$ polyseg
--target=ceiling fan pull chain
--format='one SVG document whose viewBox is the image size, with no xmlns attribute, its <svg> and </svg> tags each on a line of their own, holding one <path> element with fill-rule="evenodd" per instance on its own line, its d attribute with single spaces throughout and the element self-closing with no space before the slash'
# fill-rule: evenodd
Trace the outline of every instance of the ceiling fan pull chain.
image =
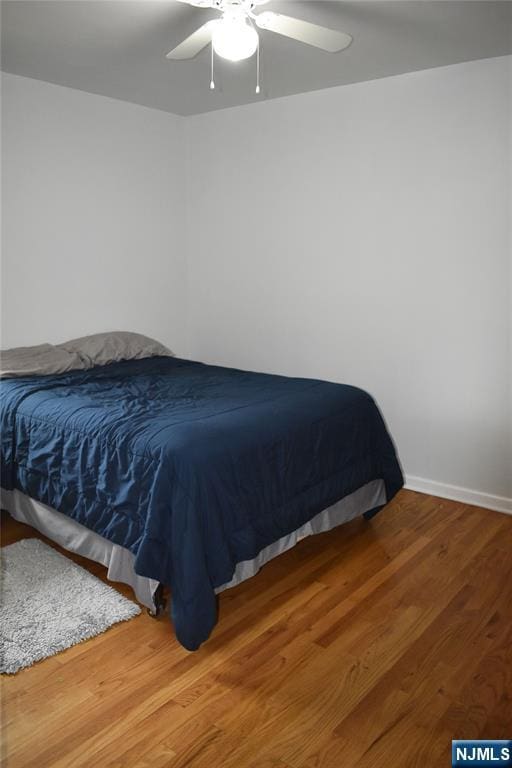
<svg viewBox="0 0 512 768">
<path fill-rule="evenodd" d="M 257 68 L 256 79 L 256 88 L 255 90 L 256 94 L 260 94 L 260 40 L 258 36 L 257 56 L 256 63 Z"/>
<path fill-rule="evenodd" d="M 214 90 L 215 88 L 214 75 L 214 52 L 213 41 L 211 44 L 211 73 L 210 90 Z"/>
</svg>

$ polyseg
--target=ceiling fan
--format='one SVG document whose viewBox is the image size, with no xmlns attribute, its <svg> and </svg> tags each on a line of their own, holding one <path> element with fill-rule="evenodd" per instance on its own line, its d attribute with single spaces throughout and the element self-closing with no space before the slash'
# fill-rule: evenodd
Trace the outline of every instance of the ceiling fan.
<svg viewBox="0 0 512 768">
<path fill-rule="evenodd" d="M 351 44 L 352 38 L 349 34 L 270 11 L 255 13 L 254 10 L 269 0 L 178 0 L 196 7 L 216 9 L 222 14 L 220 18 L 208 21 L 167 54 L 167 59 L 178 60 L 191 59 L 210 43 L 214 52 L 220 57 L 233 61 L 239 61 L 251 57 L 255 52 L 259 52 L 259 37 L 256 28 L 273 32 L 331 53 L 339 52 Z"/>
</svg>

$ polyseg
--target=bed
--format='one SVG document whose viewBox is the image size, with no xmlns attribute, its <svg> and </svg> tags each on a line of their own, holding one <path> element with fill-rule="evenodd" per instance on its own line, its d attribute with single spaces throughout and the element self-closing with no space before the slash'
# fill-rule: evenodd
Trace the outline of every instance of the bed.
<svg viewBox="0 0 512 768">
<path fill-rule="evenodd" d="M 111 577 L 130 582 L 142 602 L 151 605 L 160 584 L 171 590 L 171 614 L 177 638 L 187 650 L 196 650 L 211 634 L 217 618 L 216 593 L 254 574 L 262 564 L 305 536 L 332 528 L 358 515 L 372 516 L 393 498 L 404 482 L 394 447 L 378 408 L 370 395 L 356 387 L 316 380 L 284 377 L 215 366 L 169 356 L 154 355 L 66 371 L 48 375 L 23 375 L 1 381 L 1 480 L 5 506 L 19 519 L 27 521 L 69 548 L 92 557 L 112 569 Z"/>
</svg>

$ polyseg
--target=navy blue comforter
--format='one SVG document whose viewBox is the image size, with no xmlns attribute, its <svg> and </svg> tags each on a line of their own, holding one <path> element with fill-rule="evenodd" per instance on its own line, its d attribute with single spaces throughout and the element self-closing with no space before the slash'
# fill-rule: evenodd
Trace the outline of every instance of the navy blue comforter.
<svg viewBox="0 0 512 768">
<path fill-rule="evenodd" d="M 155 358 L 125 362 L 61 375 L 1 381 L 1 453 L 2 487 L 18 489 L 134 552 L 136 572 L 172 587 L 172 614 L 178 639 L 188 650 L 197 649 L 208 637 L 216 621 L 215 587 L 231 581 L 237 562 L 253 558 L 261 549 L 304 524 L 317 513 L 373 479 L 384 479 L 388 502 L 404 483 L 395 451 L 380 414 L 371 396 L 358 388 L 315 380 L 297 379 L 233 370 L 175 358 Z"/>
</svg>

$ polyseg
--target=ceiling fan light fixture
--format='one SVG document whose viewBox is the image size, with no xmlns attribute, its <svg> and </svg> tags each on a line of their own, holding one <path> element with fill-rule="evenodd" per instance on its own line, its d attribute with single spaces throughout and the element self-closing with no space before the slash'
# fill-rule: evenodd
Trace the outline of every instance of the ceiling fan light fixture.
<svg viewBox="0 0 512 768">
<path fill-rule="evenodd" d="M 249 58 L 255 53 L 258 47 L 259 39 L 258 34 L 252 25 L 243 17 L 227 17 L 225 16 L 216 23 L 212 35 L 212 44 L 216 54 L 221 57 L 234 62 Z"/>
</svg>

